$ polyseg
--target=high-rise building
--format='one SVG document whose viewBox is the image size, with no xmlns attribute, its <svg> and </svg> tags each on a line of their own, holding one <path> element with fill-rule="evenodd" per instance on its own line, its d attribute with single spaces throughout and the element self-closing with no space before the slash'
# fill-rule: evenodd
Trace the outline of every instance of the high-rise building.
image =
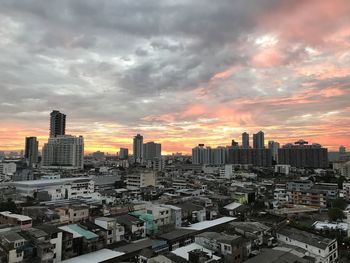
<svg viewBox="0 0 350 263">
<path fill-rule="evenodd" d="M 270 162 L 272 161 L 271 154 L 269 150 L 270 149 L 258 148 L 247 148 L 249 149 L 237 148 L 229 147 L 227 150 L 226 163 L 230 164 L 234 164 L 251 165 L 261 167 L 270 167 L 272 163 Z"/>
<path fill-rule="evenodd" d="M 272 158 L 273 158 L 273 160 L 277 162 L 278 160 L 278 149 L 280 148 L 280 144 L 277 142 L 273 141 L 269 141 L 268 144 L 268 149 L 270 150 Z"/>
<path fill-rule="evenodd" d="M 243 133 L 242 134 L 242 148 L 247 149 L 249 148 L 249 134 L 245 132 Z"/>
<path fill-rule="evenodd" d="M 220 146 L 216 148 L 213 148 L 212 151 L 212 164 L 215 165 L 220 165 L 225 164 L 226 160 L 226 148 L 224 147 L 220 147 Z"/>
<path fill-rule="evenodd" d="M 278 164 L 288 164 L 293 167 L 302 168 L 328 168 L 328 152 L 327 148 L 323 148 L 320 144 L 316 144 L 308 145 L 308 142 L 301 140 L 292 144 L 290 143 L 285 145 L 278 150 Z"/>
<path fill-rule="evenodd" d="M 339 149 L 339 153 L 341 154 L 345 154 L 346 153 L 346 149 L 345 146 L 340 146 Z"/>
<path fill-rule="evenodd" d="M 258 149 L 260 149 L 265 148 L 264 139 L 264 132 L 260 131 L 256 134 L 253 134 L 253 148 Z"/>
<path fill-rule="evenodd" d="M 26 160 L 30 167 L 38 162 L 38 142 L 36 137 L 26 137 L 25 142 L 25 152 L 24 156 Z"/>
<path fill-rule="evenodd" d="M 84 161 L 84 140 L 82 136 L 77 137 L 69 135 L 62 135 L 58 136 L 49 138 L 48 143 L 45 144 L 42 150 L 42 167 L 50 169 L 83 169 Z"/>
<path fill-rule="evenodd" d="M 161 144 L 153 142 L 148 142 L 144 144 L 143 145 L 143 160 L 146 161 L 153 161 L 154 158 L 160 158 L 161 156 Z"/>
<path fill-rule="evenodd" d="M 195 164 L 203 164 L 204 162 L 204 150 L 205 152 L 204 144 L 199 144 L 198 146 L 192 149 L 192 163 Z"/>
<path fill-rule="evenodd" d="M 134 137 L 133 142 L 133 155 L 136 163 L 142 163 L 143 159 L 143 136 L 139 134 L 138 134 Z"/>
<path fill-rule="evenodd" d="M 66 119 L 66 115 L 56 110 L 53 110 L 50 115 L 50 137 L 53 137 L 61 135 L 65 135 Z"/>
<path fill-rule="evenodd" d="M 124 160 L 128 159 L 128 148 L 120 148 L 119 155 L 119 159 Z"/>
</svg>

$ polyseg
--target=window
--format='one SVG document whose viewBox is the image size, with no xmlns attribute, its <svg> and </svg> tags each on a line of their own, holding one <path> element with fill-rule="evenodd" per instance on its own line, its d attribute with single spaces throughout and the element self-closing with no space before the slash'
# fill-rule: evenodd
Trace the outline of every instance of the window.
<svg viewBox="0 0 350 263">
<path fill-rule="evenodd" d="M 16 257 L 22 257 L 22 252 L 18 252 L 17 254 L 16 252 Z"/>
</svg>

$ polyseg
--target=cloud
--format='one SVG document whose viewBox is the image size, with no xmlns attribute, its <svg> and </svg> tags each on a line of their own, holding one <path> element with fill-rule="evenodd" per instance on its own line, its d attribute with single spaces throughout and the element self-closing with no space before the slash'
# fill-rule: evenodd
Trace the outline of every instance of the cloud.
<svg viewBox="0 0 350 263">
<path fill-rule="evenodd" d="M 77 1 L 4 1 L 0 5 L 0 118 L 2 125 L 0 132 L 1 146 L 6 149 L 22 149 L 24 136 L 38 135 L 42 141 L 46 141 L 49 111 L 57 108 L 68 115 L 68 132 L 85 135 L 88 151 L 99 149 L 114 151 L 120 146 L 130 146 L 133 133 L 142 132 L 147 139 L 161 141 L 166 151 L 188 151 L 200 141 L 212 145 L 225 144 L 233 137 L 237 138 L 242 131 L 266 130 L 267 137 L 285 142 L 301 136 L 336 149 L 340 140 L 328 140 L 331 135 L 344 139 L 341 143 L 350 147 L 350 143 L 345 134 L 349 133 L 349 113 L 350 53 L 350 4 L 347 0 L 282 2 L 275 0 L 235 1 L 225 0 L 215 3 L 209 0 L 183 1 L 166 0 L 116 1 L 81 0 Z"/>
</svg>

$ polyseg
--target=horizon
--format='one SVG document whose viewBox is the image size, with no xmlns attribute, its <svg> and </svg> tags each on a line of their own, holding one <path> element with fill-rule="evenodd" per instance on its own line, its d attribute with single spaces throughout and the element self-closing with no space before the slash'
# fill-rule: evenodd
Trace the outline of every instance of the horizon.
<svg viewBox="0 0 350 263">
<path fill-rule="evenodd" d="M 273 0 L 255 1 L 221 1 L 217 3 L 202 0 L 185 2 L 161 1 L 139 1 L 131 5 L 125 2 L 73 2 L 65 1 L 16 3 L 4 1 L 0 14 L 3 26 L 0 30 L 0 79 L 0 147 L 3 152 L 23 150 L 25 137 L 37 136 L 41 148 L 47 140 L 49 132 L 49 112 L 56 108 L 67 115 L 67 134 L 84 136 L 86 152 L 104 151 L 116 153 L 121 146 L 131 149 L 133 135 L 141 133 L 145 140 L 161 143 L 163 152 L 168 153 L 180 152 L 188 154 L 199 143 L 214 147 L 228 145 L 232 139 L 241 142 L 241 133 L 246 131 L 251 135 L 263 129 L 267 141 L 274 140 L 282 145 L 302 139 L 321 145 L 335 152 L 342 145 L 350 149 L 350 6 L 347 0 L 282 2 Z"/>
</svg>

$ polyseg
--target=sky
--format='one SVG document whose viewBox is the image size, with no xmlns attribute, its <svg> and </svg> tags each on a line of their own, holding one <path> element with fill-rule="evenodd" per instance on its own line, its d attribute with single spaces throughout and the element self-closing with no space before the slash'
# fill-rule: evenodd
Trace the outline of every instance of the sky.
<svg viewBox="0 0 350 263">
<path fill-rule="evenodd" d="M 241 142 L 241 132 L 255 133 L 261 130 L 265 131 L 265 140 L 275 140 L 282 144 L 302 139 L 321 144 L 331 150 L 337 150 L 340 144 L 350 148 L 350 0 L 326 0 L 291 1 L 269 0 L 161 0 L 115 1 L 93 0 L 43 0 L 23 1 L 1 0 L 0 8 L 0 150 L 23 150 L 25 136 L 38 136 L 41 146 L 48 140 L 49 114 L 54 109 L 67 114 L 67 134 L 84 135 L 86 152 L 99 150 L 115 154 L 120 147 L 131 147 L 133 135 L 141 133 L 146 141 L 160 142 L 164 153 L 179 152 L 188 153 L 199 143 L 213 146 L 230 144 L 231 139 Z"/>
</svg>

